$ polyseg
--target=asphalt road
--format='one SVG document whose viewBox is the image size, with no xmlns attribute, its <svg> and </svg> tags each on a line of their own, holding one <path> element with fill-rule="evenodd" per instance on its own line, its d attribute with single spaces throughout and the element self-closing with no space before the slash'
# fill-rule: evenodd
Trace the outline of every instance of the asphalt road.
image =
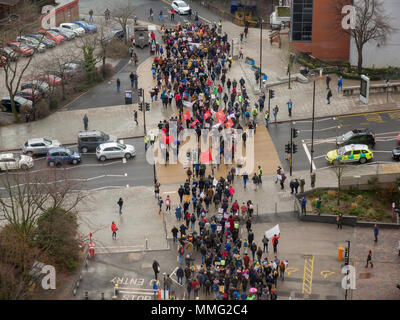
<svg viewBox="0 0 400 320">
<path fill-rule="evenodd" d="M 153 169 L 152 165 L 148 164 L 145 158 L 144 142 L 142 138 L 136 138 L 132 139 L 124 139 L 123 143 L 134 145 L 136 150 L 136 157 L 128 160 L 122 159 L 114 159 L 106 160 L 104 163 L 97 160 L 95 153 L 82 154 L 81 163 L 75 166 L 67 164 L 56 168 L 48 167 L 45 157 L 40 157 L 34 158 L 35 166 L 30 170 L 30 174 L 46 176 L 47 171 L 57 170 L 59 174 L 58 180 L 71 179 L 74 187 L 85 190 L 97 190 L 111 188 L 142 186 L 149 186 L 153 185 Z M 17 177 L 13 185 L 24 182 L 24 172 L 15 171 L 11 173 L 11 177 L 15 176 Z M 5 173 L 0 173 L 0 179 L 5 179 Z M 74 146 L 67 146 L 72 150 L 77 149 L 76 145 Z"/>
<path fill-rule="evenodd" d="M 394 111 L 392 112 L 383 112 L 350 116 L 342 116 L 334 118 L 324 118 L 315 120 L 314 143 L 314 162 L 315 168 L 322 168 L 329 165 L 324 158 L 327 152 L 336 148 L 335 140 L 337 136 L 357 128 L 370 128 L 376 135 L 376 144 L 373 150 L 374 156 L 374 161 L 387 162 L 392 162 L 391 153 L 393 147 L 397 146 L 397 136 L 400 132 L 400 111 Z M 298 146 L 298 151 L 293 157 L 293 170 L 305 170 L 310 169 L 311 161 L 311 134 L 312 124 L 311 120 L 305 120 L 301 121 L 294 121 L 292 125 L 290 122 L 275 124 L 271 123 L 269 131 L 273 140 L 279 156 L 286 172 L 289 172 L 289 163 L 285 158 L 285 145 L 290 139 L 290 130 L 291 126 L 300 131 L 297 138 L 293 140 Z"/>
</svg>

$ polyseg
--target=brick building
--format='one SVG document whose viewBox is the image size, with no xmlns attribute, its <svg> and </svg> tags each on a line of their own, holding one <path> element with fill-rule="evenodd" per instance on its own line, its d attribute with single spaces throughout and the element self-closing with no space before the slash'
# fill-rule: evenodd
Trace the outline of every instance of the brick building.
<svg viewBox="0 0 400 320">
<path fill-rule="evenodd" d="M 308 53 L 317 58 L 324 60 L 349 60 L 350 52 L 350 36 L 341 30 L 341 17 L 337 7 L 335 1 L 323 0 L 292 0 L 291 5 L 292 9 L 291 16 L 291 28 L 290 32 L 291 50 L 296 50 Z M 348 0 L 349 5 L 352 1 Z"/>
<path fill-rule="evenodd" d="M 79 0 L 56 0 L 55 11 L 56 9 L 56 15 L 55 22 L 57 26 L 62 23 L 66 22 L 70 22 L 75 20 L 79 20 Z M 46 6 L 44 6 L 42 10 L 42 14 L 45 15 L 50 13 L 50 8 Z"/>
</svg>

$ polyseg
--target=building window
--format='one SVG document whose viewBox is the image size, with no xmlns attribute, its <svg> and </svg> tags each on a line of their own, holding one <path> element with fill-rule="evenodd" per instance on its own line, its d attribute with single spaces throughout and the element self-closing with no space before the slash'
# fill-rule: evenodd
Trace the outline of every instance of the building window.
<svg viewBox="0 0 400 320">
<path fill-rule="evenodd" d="M 292 0 L 292 22 L 291 31 L 292 41 L 312 41 L 312 32 L 313 10 L 313 0 Z"/>
</svg>

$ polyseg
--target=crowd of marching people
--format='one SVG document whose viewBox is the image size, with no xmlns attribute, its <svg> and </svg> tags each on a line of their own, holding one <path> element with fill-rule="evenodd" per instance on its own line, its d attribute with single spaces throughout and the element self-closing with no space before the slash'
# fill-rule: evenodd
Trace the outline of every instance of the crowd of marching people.
<svg viewBox="0 0 400 320">
<path fill-rule="evenodd" d="M 269 299 L 277 299 L 276 289 L 279 276 L 283 280 L 287 264 L 286 260 L 280 261 L 277 255 L 277 251 L 280 234 L 274 235 L 270 240 L 265 236 L 257 243 L 251 226 L 254 213 L 254 205 L 251 200 L 240 204 L 235 198 L 235 189 L 234 185 L 236 170 L 233 165 L 226 177 L 215 177 L 213 164 L 211 174 L 206 175 L 206 168 L 198 151 L 197 158 L 198 162 L 187 168 L 187 180 L 178 188 L 179 202 L 175 207 L 176 224 L 171 231 L 176 245 L 179 264 L 176 274 L 179 285 L 185 288 L 186 299 L 199 298 L 201 289 L 206 298 L 238 300 Z M 178 116 L 160 122 L 158 126 L 161 132 L 160 143 L 179 149 L 179 140 L 174 141 L 169 135 L 170 121 L 176 121 L 178 134 L 185 128 L 193 128 L 197 135 L 197 141 L 200 141 L 201 129 L 241 129 L 245 127 L 256 130 L 258 114 L 263 112 L 265 95 L 260 96 L 257 102 L 252 106 L 246 91 L 246 83 L 242 76 L 239 81 L 230 78 L 228 74 L 233 62 L 230 52 L 230 44 L 226 33 L 222 34 L 222 26 L 203 24 L 197 20 L 184 26 L 178 25 L 171 29 L 162 27 L 162 37 L 164 45 L 157 46 L 152 66 L 152 72 L 155 85 L 149 89 L 152 101 L 161 100 L 164 108 L 170 108 L 174 100 Z M 232 159 L 238 142 L 246 143 L 246 132 L 240 138 L 232 132 L 232 140 L 220 139 L 220 155 L 232 154 Z M 160 196 L 160 183 L 155 181 L 155 196 L 158 202 L 159 212 L 171 213 L 172 201 L 168 194 L 165 200 Z M 262 182 L 262 170 L 259 166 L 252 179 L 255 186 Z M 166 286 L 171 298 L 176 297 L 175 292 L 171 290 L 171 280 L 168 274 Z M 268 259 L 268 241 L 272 242 L 274 259 Z M 244 172 L 243 183 L 245 189 L 248 176 Z M 168 148 L 165 148 L 165 160 L 169 159 Z M 154 134 L 149 140 L 154 143 Z M 145 143 L 149 141 L 145 136 Z"/>
</svg>

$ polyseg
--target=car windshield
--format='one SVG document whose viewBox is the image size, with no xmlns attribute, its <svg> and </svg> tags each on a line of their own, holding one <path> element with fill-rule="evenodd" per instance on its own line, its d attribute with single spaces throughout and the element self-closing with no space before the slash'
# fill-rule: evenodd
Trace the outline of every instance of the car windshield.
<svg viewBox="0 0 400 320">
<path fill-rule="evenodd" d="M 348 132 L 343 135 L 344 140 L 348 140 L 349 139 L 353 136 L 353 132 L 351 131 Z"/>
<path fill-rule="evenodd" d="M 187 7 L 187 4 L 184 2 L 178 2 L 178 6 L 181 7 Z"/>
<path fill-rule="evenodd" d="M 126 145 L 122 144 L 117 144 L 118 146 L 119 147 L 123 149 L 124 151 L 126 149 Z"/>
<path fill-rule="evenodd" d="M 52 145 L 52 141 L 51 141 L 47 139 L 43 139 L 44 143 L 48 145 Z"/>
<path fill-rule="evenodd" d="M 15 162 L 16 160 L 17 162 L 20 161 L 21 158 L 20 155 L 14 155 Z"/>
<path fill-rule="evenodd" d="M 110 139 L 109 135 L 105 134 L 103 134 L 103 137 L 104 141 L 108 141 Z"/>
<path fill-rule="evenodd" d="M 68 155 L 72 155 L 74 152 L 67 148 L 65 150 Z"/>
<path fill-rule="evenodd" d="M 57 36 L 59 34 L 57 33 L 56 32 L 52 30 L 48 30 L 47 33 L 53 36 Z"/>
<path fill-rule="evenodd" d="M 81 21 L 78 23 L 84 26 L 88 26 L 88 22 L 87 24 L 85 21 Z"/>
</svg>

